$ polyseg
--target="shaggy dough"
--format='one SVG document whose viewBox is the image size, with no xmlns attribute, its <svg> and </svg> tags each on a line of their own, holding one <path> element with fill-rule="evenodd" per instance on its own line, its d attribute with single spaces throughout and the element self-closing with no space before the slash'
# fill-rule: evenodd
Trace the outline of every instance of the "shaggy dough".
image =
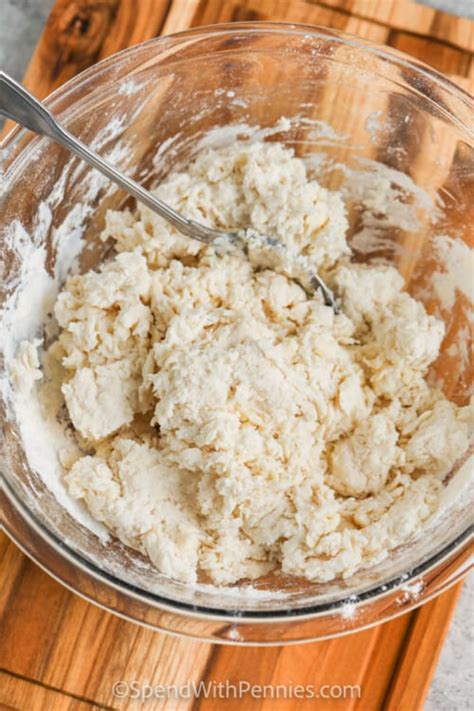
<svg viewBox="0 0 474 711">
<path fill-rule="evenodd" d="M 222 253 L 182 236 L 145 206 L 138 205 L 136 211 L 109 212 L 103 239 L 114 239 L 117 255 L 97 272 L 70 277 L 54 308 L 61 334 L 49 351 L 66 369 L 62 390 L 72 422 L 87 454 L 73 463 L 66 475 L 68 490 L 125 543 L 147 554 L 162 573 L 190 583 L 203 575 L 219 585 L 257 577 L 275 569 L 319 581 L 350 575 L 360 567 L 381 560 L 390 549 L 415 536 L 438 507 L 444 476 L 469 446 L 468 409 L 455 406 L 425 383 L 426 368 L 436 359 L 444 333 L 443 325 L 404 291 L 402 278 L 393 267 L 352 265 L 345 235 L 347 224 L 342 199 L 308 178 L 303 162 L 278 143 L 236 143 L 229 148 L 201 153 L 185 172 L 173 173 L 157 188 L 158 195 L 190 217 L 222 228 L 249 227 L 282 241 L 316 267 L 342 298 L 342 313 L 336 316 L 317 296 L 310 298 L 296 282 L 275 271 L 255 268 L 239 249 Z"/>
</svg>

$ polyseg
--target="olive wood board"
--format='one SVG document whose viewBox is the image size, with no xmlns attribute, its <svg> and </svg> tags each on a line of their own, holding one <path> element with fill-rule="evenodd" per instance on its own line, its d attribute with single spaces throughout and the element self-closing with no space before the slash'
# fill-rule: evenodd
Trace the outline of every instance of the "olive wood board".
<svg viewBox="0 0 474 711">
<path fill-rule="evenodd" d="M 462 585 L 458 584 L 423 606 L 386 623 L 341 638 L 306 644 L 262 648 L 214 645 L 153 632 L 100 609 L 69 592 L 32 563 L 4 534 L 0 534 L 0 709 L 19 709 L 23 711 L 56 711 L 96 709 L 210 709 L 302 710 L 319 708 L 353 711 L 416 711 L 422 708 Z M 218 22 L 266 20 L 301 22 L 336 28 L 406 52 L 434 67 L 470 93 L 474 85 L 474 22 L 406 0 L 110 0 L 56 0 L 23 81 L 38 97 L 43 97 L 87 67 L 119 50 L 160 35 Z M 361 699 L 305 700 L 238 699 L 148 700 L 119 699 L 113 696 L 113 683 L 122 680 L 154 685 L 173 684 L 246 680 L 254 684 L 324 684 L 361 685 Z"/>
</svg>

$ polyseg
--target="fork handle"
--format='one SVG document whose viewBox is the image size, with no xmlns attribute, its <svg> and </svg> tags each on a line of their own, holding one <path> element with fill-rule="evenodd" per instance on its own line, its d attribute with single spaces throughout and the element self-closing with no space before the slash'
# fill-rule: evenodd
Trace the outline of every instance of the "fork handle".
<svg viewBox="0 0 474 711">
<path fill-rule="evenodd" d="M 59 123 L 50 111 L 18 82 L 4 72 L 0 70 L 0 115 L 13 120 L 33 132 L 47 137 L 62 145 L 87 163 L 95 168 L 117 185 L 156 212 L 186 235 L 205 242 L 212 242 L 215 238 L 213 231 L 179 214 L 153 194 L 131 179 L 125 176 L 65 129 Z"/>
</svg>

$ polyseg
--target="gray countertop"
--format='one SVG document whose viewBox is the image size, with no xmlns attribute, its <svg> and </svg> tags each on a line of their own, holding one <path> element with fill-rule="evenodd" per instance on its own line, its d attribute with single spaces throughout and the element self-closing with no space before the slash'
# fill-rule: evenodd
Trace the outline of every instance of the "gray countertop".
<svg viewBox="0 0 474 711">
<path fill-rule="evenodd" d="M 458 607 L 438 664 L 425 706 L 425 711 L 467 711 L 471 708 L 474 695 L 474 669 L 472 662 L 474 655 L 474 578 L 472 575 L 465 584 Z M 0 0 L 1 9 L 0 36 L 0 67 L 17 78 L 21 78 L 52 6 L 54 0 Z M 425 0 L 425 4 L 474 18 L 474 0 Z"/>
<path fill-rule="evenodd" d="M 466 581 L 446 640 L 441 655 L 427 699 L 425 706 L 425 711 L 467 711 L 473 708 L 474 684 L 474 576 L 471 574 Z"/>
</svg>

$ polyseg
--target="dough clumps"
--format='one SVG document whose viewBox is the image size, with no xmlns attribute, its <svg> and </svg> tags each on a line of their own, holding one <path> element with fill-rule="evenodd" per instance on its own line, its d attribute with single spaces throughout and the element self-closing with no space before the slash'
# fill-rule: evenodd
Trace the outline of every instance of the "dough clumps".
<svg viewBox="0 0 474 711">
<path fill-rule="evenodd" d="M 66 372 L 62 389 L 69 415 L 87 454 L 73 463 L 65 477 L 69 491 L 126 544 L 144 552 L 163 574 L 191 583 L 202 576 L 220 585 L 260 576 L 275 570 L 324 582 L 380 560 L 394 547 L 414 537 L 437 510 L 444 477 L 469 445 L 468 409 L 455 406 L 425 383 L 427 368 L 437 357 L 444 332 L 443 324 L 403 290 L 403 279 L 393 267 L 352 264 L 346 238 L 347 223 L 343 201 L 308 177 L 303 162 L 278 143 L 236 143 L 228 148 L 202 152 L 185 172 L 172 173 L 157 189 L 157 194 L 189 217 L 222 228 L 251 228 L 282 242 L 305 257 L 341 297 L 341 313 L 336 316 L 317 294 L 310 298 L 297 282 L 278 272 L 253 266 L 239 248 L 222 253 L 181 235 L 141 204 L 133 211 L 109 212 L 103 239 L 113 239 L 117 252 L 99 271 L 69 278 L 54 308 L 61 334 L 50 350 Z"/>
</svg>

